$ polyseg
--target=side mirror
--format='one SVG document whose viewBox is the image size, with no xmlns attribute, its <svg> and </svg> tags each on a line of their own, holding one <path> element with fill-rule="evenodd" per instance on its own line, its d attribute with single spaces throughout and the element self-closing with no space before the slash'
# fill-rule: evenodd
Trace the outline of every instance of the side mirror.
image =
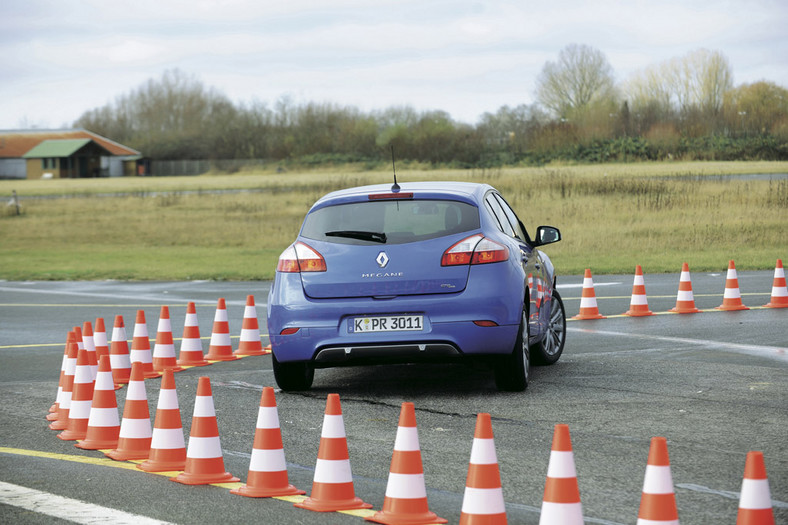
<svg viewBox="0 0 788 525">
<path fill-rule="evenodd" d="M 557 228 L 550 226 L 539 226 L 536 232 L 536 236 L 534 244 L 536 246 L 540 246 L 557 242 L 561 240 L 561 236 L 560 232 Z"/>
</svg>

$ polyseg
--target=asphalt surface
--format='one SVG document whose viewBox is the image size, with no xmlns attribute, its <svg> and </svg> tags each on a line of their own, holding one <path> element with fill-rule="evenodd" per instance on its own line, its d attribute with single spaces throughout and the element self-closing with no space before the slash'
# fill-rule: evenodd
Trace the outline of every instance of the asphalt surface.
<svg viewBox="0 0 788 525">
<path fill-rule="evenodd" d="M 317 371 L 313 389 L 305 394 L 276 393 L 290 483 L 310 493 L 327 394 L 340 394 L 356 496 L 382 509 L 401 402 L 414 401 L 430 510 L 454 523 L 459 521 L 477 413 L 490 412 L 509 523 L 538 524 L 555 423 L 569 424 L 585 523 L 619 524 L 636 522 L 651 437 L 666 436 L 680 520 L 684 524 L 735 523 L 747 451 L 763 450 L 777 523 L 788 523 L 788 310 L 754 308 L 743 312 L 706 311 L 689 315 L 663 314 L 676 303 L 678 274 L 645 276 L 649 307 L 659 315 L 639 319 L 619 316 L 629 307 L 633 276 L 594 276 L 599 311 L 609 318 L 595 321 L 571 321 L 564 355 L 556 366 L 535 368 L 531 386 L 523 393 L 497 393 L 490 372 L 459 365 L 388 366 Z M 265 304 L 269 283 L 174 282 L 170 283 L 82 282 L 0 282 L 0 481 L 160 520 L 178 523 L 362 523 L 360 516 L 304 511 L 283 500 L 242 498 L 216 486 L 184 486 L 164 477 L 122 467 L 129 463 L 102 461 L 102 452 L 79 450 L 47 428 L 44 416 L 55 398 L 66 333 L 72 327 L 103 316 L 110 336 L 114 315 L 123 315 L 130 340 L 136 311 L 145 310 L 150 338 L 155 337 L 160 305 L 169 305 L 175 338 L 181 337 L 187 301 L 195 301 L 206 352 L 218 297 L 226 298 L 233 343 L 238 341 L 247 293 L 255 295 L 261 331 L 265 335 Z M 275 386 L 269 355 L 186 370 L 175 375 L 184 433 L 188 438 L 198 376 L 210 376 L 226 470 L 246 480 L 262 386 Z M 707 311 L 721 304 L 726 271 L 717 273 L 691 274 L 696 306 Z M 769 301 L 773 272 L 738 272 L 744 305 L 761 306 Z M 66 523 L 14 503 L 0 503 L 0 521 L 7 523 Z M 578 314 L 582 276 L 558 277 L 568 316 Z M 151 379 L 145 382 L 152 421 L 161 380 Z M 121 415 L 125 398 L 125 388 L 116 392 Z"/>
</svg>

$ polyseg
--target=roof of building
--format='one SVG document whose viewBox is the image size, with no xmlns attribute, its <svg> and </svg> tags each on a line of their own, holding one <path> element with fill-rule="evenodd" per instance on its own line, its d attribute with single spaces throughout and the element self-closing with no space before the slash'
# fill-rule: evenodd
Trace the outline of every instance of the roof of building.
<svg viewBox="0 0 788 525">
<path fill-rule="evenodd" d="M 0 158 L 22 158 L 35 147 L 45 141 L 85 139 L 92 140 L 105 149 L 111 156 L 140 156 L 140 152 L 94 133 L 83 129 L 67 129 L 63 130 L 0 130 Z"/>
<path fill-rule="evenodd" d="M 69 157 L 90 143 L 94 143 L 102 150 L 107 150 L 91 139 L 63 139 L 61 140 L 46 140 L 42 142 L 23 155 L 23 158 L 60 158 Z"/>
</svg>

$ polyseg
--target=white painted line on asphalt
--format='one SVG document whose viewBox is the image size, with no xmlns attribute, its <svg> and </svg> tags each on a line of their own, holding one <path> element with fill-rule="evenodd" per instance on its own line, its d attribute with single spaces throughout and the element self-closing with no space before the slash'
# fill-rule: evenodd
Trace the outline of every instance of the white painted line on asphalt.
<svg viewBox="0 0 788 525">
<path fill-rule="evenodd" d="M 0 503 L 29 510 L 37 513 L 83 524 L 108 523 L 127 525 L 169 524 L 169 522 L 158 520 L 105 507 L 17 485 L 4 482 L 0 482 Z"/>
<path fill-rule="evenodd" d="M 123 299 L 137 301 L 153 301 L 152 307 L 167 304 L 165 294 L 159 295 L 142 294 L 138 295 L 124 295 L 104 293 L 86 292 L 46 289 L 28 289 L 13 287 L 0 286 L 0 291 L 52 295 L 59 295 L 83 297 L 91 297 L 113 299 Z M 216 300 L 193 300 L 196 304 L 215 305 Z M 226 305 L 246 305 L 245 301 L 226 301 Z M 267 307 L 267 303 L 263 302 L 256 302 L 258 308 L 263 307 Z M 187 300 L 181 299 L 180 303 Z"/>
<path fill-rule="evenodd" d="M 575 284 L 560 284 L 556 285 L 556 288 L 561 289 L 582 288 L 584 284 L 580 283 Z M 621 285 L 621 282 L 606 282 L 598 283 L 594 282 L 594 288 L 602 286 L 610 286 Z"/>
<path fill-rule="evenodd" d="M 788 362 L 788 348 L 782 347 L 732 343 L 701 339 L 695 339 L 643 334 L 638 334 L 582 328 L 567 328 L 568 331 L 620 337 L 626 337 L 645 340 L 653 340 L 683 344 L 703 346 L 724 350 L 770 358 L 782 361 Z"/>
</svg>

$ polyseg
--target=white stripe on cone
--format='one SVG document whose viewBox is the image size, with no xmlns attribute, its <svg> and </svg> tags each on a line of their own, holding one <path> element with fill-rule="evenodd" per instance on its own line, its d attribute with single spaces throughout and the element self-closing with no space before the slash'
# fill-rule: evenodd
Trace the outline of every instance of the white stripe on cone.
<svg viewBox="0 0 788 525">
<path fill-rule="evenodd" d="M 542 515 L 549 516 L 551 523 L 559 524 L 568 523 L 583 523 L 582 507 L 581 503 L 563 503 L 547 502 L 543 501 L 541 509 Z"/>
<path fill-rule="evenodd" d="M 316 464 L 314 479 L 314 483 L 327 483 L 331 484 L 346 483 L 352 482 L 352 474 L 349 460 L 330 460 L 318 458 Z"/>
<path fill-rule="evenodd" d="M 494 442 L 494 439 L 488 439 L 474 438 L 471 452 L 470 463 L 479 465 L 486 464 L 497 464 L 497 459 Z"/>
<path fill-rule="evenodd" d="M 211 336 L 210 342 L 210 346 L 230 346 L 231 344 L 230 337 L 230 333 L 221 333 L 213 332 Z"/>
<path fill-rule="evenodd" d="M 126 397 L 126 401 L 147 401 L 146 388 L 145 390 L 144 382 L 140 381 L 130 381 L 127 388 L 128 388 Z"/>
<path fill-rule="evenodd" d="M 260 406 L 258 409 L 258 415 L 256 424 L 256 428 L 261 429 L 276 429 L 280 428 L 280 424 L 278 416 L 278 412 L 276 407 L 266 407 Z"/>
<path fill-rule="evenodd" d="M 117 407 L 111 408 L 104 408 L 92 407 L 91 410 L 88 422 L 88 427 L 116 427 L 120 425 Z"/>
<path fill-rule="evenodd" d="M 345 438 L 346 436 L 343 419 L 343 415 L 333 415 L 325 414 L 321 434 L 321 438 Z"/>
<path fill-rule="evenodd" d="M 253 448 L 252 450 L 249 470 L 256 472 L 281 472 L 286 470 L 286 463 L 283 449 L 257 449 Z"/>
<path fill-rule="evenodd" d="M 551 450 L 548 468 L 547 477 L 556 478 L 576 478 L 577 475 L 572 451 L 561 451 Z"/>
<path fill-rule="evenodd" d="M 259 330 L 249 329 L 242 329 L 240 336 L 240 341 L 249 342 L 259 341 Z"/>
<path fill-rule="evenodd" d="M 743 479 L 739 507 L 741 509 L 756 510 L 763 509 L 772 509 L 772 504 L 768 479 L 748 479 Z"/>
<path fill-rule="evenodd" d="M 181 449 L 185 448 L 185 445 L 182 428 L 167 429 L 154 427 L 153 429 L 151 445 L 151 449 Z"/>
<path fill-rule="evenodd" d="M 405 499 L 419 499 L 427 497 L 423 474 L 403 474 L 390 472 L 385 496 L 390 498 Z"/>
<path fill-rule="evenodd" d="M 670 466 L 647 465 L 646 470 L 645 479 L 642 492 L 652 494 L 673 494 L 674 491 Z"/>
<path fill-rule="evenodd" d="M 212 459 L 222 457 L 222 451 L 220 441 L 218 436 L 214 437 L 192 437 L 189 438 L 187 453 L 187 458 L 198 459 Z"/>
<path fill-rule="evenodd" d="M 159 396 L 157 404 L 157 410 L 159 409 L 170 410 L 179 409 L 177 393 L 174 389 L 163 389 L 159 391 Z"/>
<path fill-rule="evenodd" d="M 139 419 L 123 418 L 120 427 L 119 437 L 121 438 L 140 439 L 152 437 L 152 431 L 149 419 Z"/>
<path fill-rule="evenodd" d="M 466 486 L 464 494 L 461 512 L 467 514 L 477 515 L 496 514 L 500 514 L 505 512 L 505 506 L 502 493 L 502 488 L 479 489 Z"/>
<path fill-rule="evenodd" d="M 212 396 L 196 396 L 194 408 L 193 417 L 215 417 L 215 410 L 213 402 Z"/>
<path fill-rule="evenodd" d="M 398 427 L 394 446 L 394 450 L 401 451 L 420 451 L 420 445 L 419 443 L 417 427 Z"/>
<path fill-rule="evenodd" d="M 183 338 L 181 344 L 180 351 L 193 352 L 199 351 L 202 352 L 202 344 L 200 340 L 195 338 Z"/>
</svg>

